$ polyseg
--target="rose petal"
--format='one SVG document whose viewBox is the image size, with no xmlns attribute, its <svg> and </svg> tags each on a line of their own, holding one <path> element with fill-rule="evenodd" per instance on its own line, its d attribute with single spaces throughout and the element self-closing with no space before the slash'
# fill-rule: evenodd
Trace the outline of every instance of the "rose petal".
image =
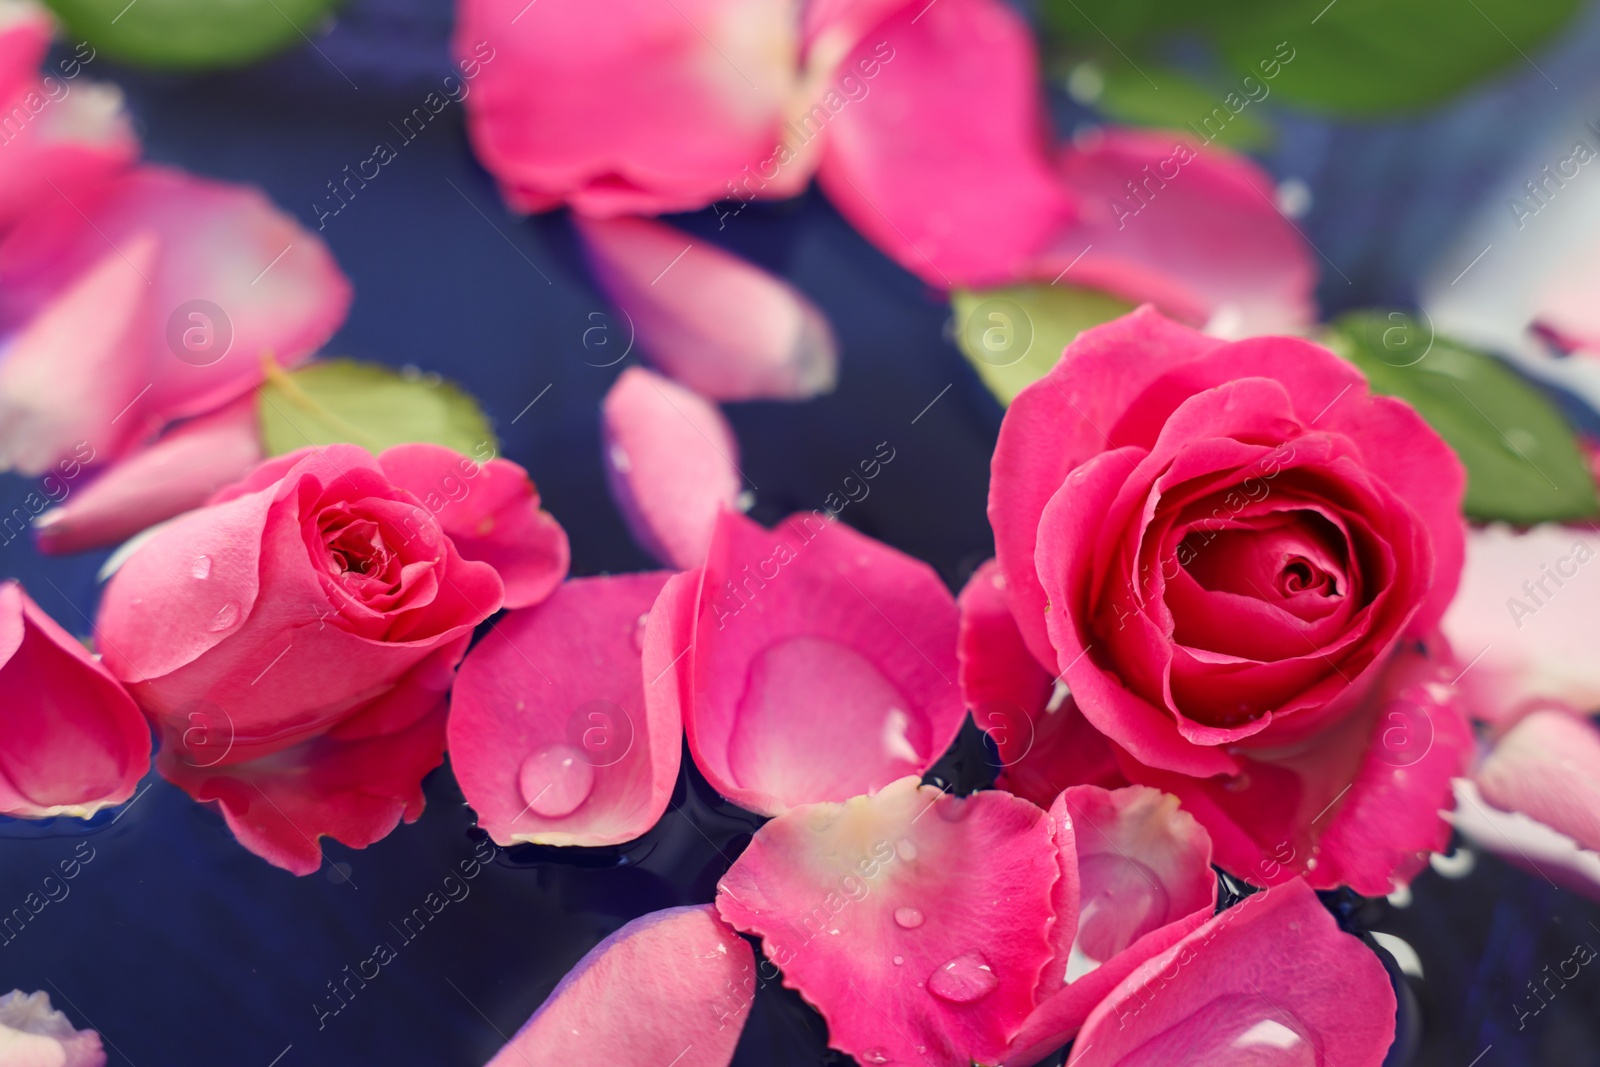
<svg viewBox="0 0 1600 1067">
<path fill-rule="evenodd" d="M 0 229 L 9 228 L 41 204 L 62 198 L 75 198 L 78 192 L 112 176 L 134 162 L 140 152 L 119 88 L 103 84 L 34 81 L 0 97 L 5 103 L 0 112 L 7 117 L 4 155 L 0 157 Z M 26 116 L 18 129 L 17 116 Z"/>
<path fill-rule="evenodd" d="M 761 936 L 765 953 L 827 1021 L 830 1045 L 865 1063 L 965 1067 L 973 1061 L 994 1063 L 1032 1006 L 1032 992 L 1048 952 L 1052 886 L 1058 877 L 1054 846 L 1043 811 L 1003 792 L 985 791 L 963 798 L 947 796 L 908 777 L 883 788 L 876 796 L 800 807 L 764 825 L 718 886 L 717 908 L 737 929 Z"/>
<path fill-rule="evenodd" d="M 566 576 L 571 558 L 566 532 L 552 516 L 541 509 L 538 491 L 522 467 L 504 458 L 472 459 L 436 444 L 412 443 L 389 448 L 378 459 L 392 484 L 411 491 L 433 513 L 463 558 L 494 566 L 505 586 L 505 608 L 528 607 L 545 599 Z"/>
<path fill-rule="evenodd" d="M 326 734 L 255 760 L 229 763 L 234 727 L 222 703 L 209 706 L 178 739 L 164 743 L 157 764 L 162 775 L 202 804 L 214 802 L 242 846 L 276 866 L 301 876 L 313 873 L 321 866 L 320 838 L 326 835 L 352 848 L 363 848 L 387 836 L 401 821 L 414 822 L 425 808 L 421 779 L 444 759 L 446 725 L 445 698 L 469 639 L 465 635 L 440 647 L 410 670 L 391 690 L 351 716 L 368 720 L 369 729 L 351 728 L 352 738 Z M 373 732 L 379 726 L 394 726 L 393 731 Z"/>
<path fill-rule="evenodd" d="M 606 295 L 625 313 L 643 354 L 661 371 L 704 396 L 718 400 L 805 399 L 833 390 L 837 377 L 837 345 L 823 312 L 790 284 L 704 240 L 695 240 L 659 222 L 635 218 L 598 220 L 574 219 L 589 261 Z"/>
<path fill-rule="evenodd" d="M 1562 887 L 1600 902 L 1600 853 L 1586 848 L 1574 839 L 1522 813 L 1501 811 L 1483 799 L 1475 783 L 1465 777 L 1454 781 L 1456 809 L 1445 816 L 1470 844 L 1495 854 L 1512 864 Z"/>
<path fill-rule="evenodd" d="M 728 1067 L 749 1011 L 756 981 L 751 947 L 719 920 L 710 904 L 660 910 L 631 921 L 595 947 L 575 966 L 488 1067 L 524 1067 L 532 1063 L 603 1063 L 617 1067 Z"/>
<path fill-rule="evenodd" d="M 48 994 L 44 992 L 28 994 L 15 990 L 0 997 L 0 1051 L 4 1051 L 9 1067 L 104 1067 L 107 1057 L 98 1034 L 94 1029 L 76 1030 L 64 1013 L 52 1008 Z"/>
<path fill-rule="evenodd" d="M 685 569 L 703 565 L 719 510 L 736 507 L 742 481 L 738 468 L 738 447 L 731 428 L 716 406 L 690 391 L 642 367 L 628 367 L 608 392 L 602 406 L 603 437 L 608 485 L 636 540 L 662 563 Z"/>
<path fill-rule="evenodd" d="M 1341 1067 L 1379 1067 L 1394 1036 L 1396 1003 L 1387 973 L 1378 958 L 1356 939 L 1341 932 L 1305 883 L 1292 882 L 1255 895 L 1220 914 L 1162 954 L 1144 963 L 1088 1016 L 1068 1061 L 1071 1067 L 1146 1067 L 1219 1063 L 1261 1065 L 1337 1064 Z"/>
<path fill-rule="evenodd" d="M 15 581 L 0 583 L 0 732 L 7 740 L 0 748 L 0 815 L 33 818 L 67 815 L 86 818 L 102 808 L 128 800 L 150 765 L 151 731 L 132 700 L 112 676 L 84 647 L 42 611 Z"/>
<path fill-rule="evenodd" d="M 1600 709 L 1600 667 L 1593 651 L 1600 643 L 1600 621 L 1593 607 L 1600 594 L 1600 568 L 1585 567 L 1600 551 L 1600 538 L 1581 530 L 1550 524 L 1517 533 L 1497 523 L 1468 533 L 1466 560 L 1459 592 L 1441 624 L 1457 653 L 1471 664 L 1459 682 L 1471 714 L 1491 722 L 1511 718 L 1543 702 L 1557 702 L 1584 711 Z"/>
<path fill-rule="evenodd" d="M 1048 156 L 1033 38 L 1024 20 L 999 0 L 942 0 L 934 5 L 906 4 L 860 39 L 844 64 L 882 63 L 867 95 L 837 109 L 826 126 L 827 143 L 817 178 L 832 202 L 859 231 L 908 271 L 941 288 L 990 286 L 1012 280 L 1042 251 L 1052 234 L 1075 214 L 1075 199 L 1055 175 Z"/>
<path fill-rule="evenodd" d="M 692 696 L 684 701 L 686 734 L 698 766 L 709 782 L 731 801 L 764 814 L 778 814 L 791 806 L 871 792 L 907 774 L 924 772 L 951 744 L 966 713 L 958 690 L 955 651 L 958 616 L 953 599 L 932 569 L 819 513 L 796 515 L 769 532 L 735 512 L 721 513 L 699 590 L 689 662 Z"/>
<path fill-rule="evenodd" d="M 738 181 L 741 195 L 789 196 L 802 188 L 809 174 L 801 168 L 778 171 L 773 189 L 752 188 L 748 168 L 772 155 L 796 77 L 799 5 L 789 2 L 751 4 L 742 0 L 675 0 L 674 6 L 634 0 L 602 9 L 583 4 L 558 3 L 530 9 L 517 0 L 466 0 L 460 8 L 453 48 L 459 64 L 476 75 L 464 100 L 474 150 L 498 181 L 509 204 L 522 211 L 543 211 L 564 201 L 586 215 L 655 214 L 698 209 L 734 193 Z"/>
<path fill-rule="evenodd" d="M 153 443 L 129 455 L 82 488 L 70 486 L 60 505 L 42 514 L 34 524 L 36 541 L 41 551 L 50 554 L 77 552 L 120 542 L 146 528 L 203 504 L 216 490 L 239 479 L 263 459 L 255 396 L 249 394 L 212 413 L 178 424 Z"/>
<path fill-rule="evenodd" d="M 47 8 L 30 0 L 8 3 L 0 12 L 0 99 L 9 99 L 30 83 L 37 75 L 37 69 L 45 56 L 55 29 L 54 19 Z"/>
<path fill-rule="evenodd" d="M 501 845 L 527 841 L 557 845 L 606 845 L 634 839 L 654 825 L 664 811 L 677 777 L 682 742 L 678 719 L 647 703 L 640 656 L 648 640 L 645 621 L 669 575 L 654 573 L 570 580 L 541 605 L 508 614 L 466 659 L 453 692 L 449 733 L 452 768 L 480 823 Z"/>
<path fill-rule="evenodd" d="M 116 422 L 114 442 L 90 441 L 104 458 L 177 418 L 204 413 L 245 392 L 262 379 L 262 356 L 270 354 L 286 367 L 309 357 L 341 324 L 350 302 L 350 287 L 319 238 L 301 228 L 254 189 L 215 182 L 164 168 L 142 166 L 76 195 L 70 203 L 57 197 L 43 203 L 0 241 L 0 328 L 14 330 L 45 311 L 90 270 L 106 261 L 108 242 L 144 293 L 140 318 L 121 355 L 137 393 L 146 389 Z M 139 267 L 143 234 L 156 238 L 155 261 Z M 93 425 L 78 437 L 104 431 Z M 134 399 L 130 393 L 111 413 Z"/>
<path fill-rule="evenodd" d="M 1523 813 L 1594 851 L 1600 851 L 1600 732 L 1589 719 L 1560 710 L 1542 709 L 1530 713 L 1499 738 L 1473 777 L 1487 802 L 1505 811 Z"/>
</svg>

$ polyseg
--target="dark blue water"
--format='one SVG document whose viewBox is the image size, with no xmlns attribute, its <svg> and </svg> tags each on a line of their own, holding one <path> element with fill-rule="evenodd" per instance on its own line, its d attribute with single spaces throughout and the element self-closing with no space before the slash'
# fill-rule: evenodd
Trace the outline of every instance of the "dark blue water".
<svg viewBox="0 0 1600 1067">
<path fill-rule="evenodd" d="M 242 850 L 215 816 L 156 778 L 114 822 L 0 823 L 0 911 L 11 911 L 66 859 L 80 862 L 69 889 L 0 950 L 0 988 L 43 989 L 78 1022 L 102 1031 L 113 1066 L 476 1065 L 486 1061 L 591 945 L 632 917 L 663 907 L 702 901 L 760 821 L 723 803 L 688 769 L 663 823 L 636 844 L 592 853 L 528 848 L 501 854 L 427 925 L 403 923 L 462 861 L 486 850 L 447 768 L 429 777 L 427 814 L 367 851 L 327 844 L 324 871 L 298 880 Z M 602 369 L 583 335 L 607 309 L 580 263 L 564 217 L 509 217 L 466 146 L 454 106 L 411 142 L 322 232 L 357 289 L 352 316 L 330 351 L 443 372 L 480 397 L 497 422 L 507 455 L 528 467 L 572 539 L 575 575 L 646 568 L 604 492 L 597 404 L 621 365 Z M 730 408 L 763 521 L 819 504 L 879 441 L 890 441 L 897 458 L 846 518 L 864 531 L 932 563 L 954 587 L 992 551 L 984 513 L 987 461 L 1001 414 L 944 336 L 944 302 L 877 254 L 814 193 L 791 203 L 748 208 L 719 233 L 709 213 L 680 221 L 793 281 L 828 313 L 844 346 L 839 392 L 807 405 L 747 404 Z M 141 76 L 98 61 L 90 72 L 126 87 L 151 159 L 229 180 L 254 182 L 313 228 L 327 183 L 361 160 L 445 76 L 449 7 L 443 0 L 355 0 L 319 52 L 305 49 L 248 72 L 197 78 Z M 1600 974 L 1584 973 L 1519 1031 L 1517 1010 L 1543 967 L 1565 960 L 1578 940 L 1600 941 L 1600 909 L 1485 856 L 1464 879 L 1423 874 L 1410 907 L 1346 902 L 1350 924 L 1395 933 L 1417 949 L 1426 976 L 1409 980 L 1411 1063 L 1443 1067 L 1600 1064 Z M 1439 115 L 1376 126 L 1292 120 L 1268 162 L 1279 175 L 1305 179 L 1316 197 L 1305 231 L 1337 267 L 1320 294 L 1330 309 L 1409 300 L 1418 274 L 1450 237 L 1463 209 L 1554 113 L 1548 86 L 1532 71 L 1516 72 Z M 735 1062 L 743 1067 L 798 1067 L 849 1062 L 826 1051 L 823 1023 L 792 992 L 761 989 Z M 97 598 L 93 575 L 104 554 L 43 560 L 20 540 L 0 549 L 0 575 L 21 577 L 38 602 L 71 630 L 85 632 Z M 1537 59 L 1566 88 L 1595 83 L 1600 18 L 1590 17 L 1572 40 Z M 397 956 L 353 996 L 331 993 L 383 941 Z M 969 786 L 984 779 L 982 758 L 970 746 L 946 773 Z M 21 479 L 0 478 L 0 511 L 29 490 Z"/>
</svg>

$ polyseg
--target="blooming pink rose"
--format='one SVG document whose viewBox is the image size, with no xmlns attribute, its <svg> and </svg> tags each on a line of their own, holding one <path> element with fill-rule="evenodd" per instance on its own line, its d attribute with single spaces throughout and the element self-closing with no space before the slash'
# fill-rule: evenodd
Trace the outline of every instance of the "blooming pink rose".
<svg viewBox="0 0 1600 1067">
<path fill-rule="evenodd" d="M 150 733 L 135 704 L 114 677 L 83 646 L 40 609 L 16 582 L 0 583 L 0 733 L 7 739 L 0 749 L 0 814 L 33 818 L 67 815 L 86 817 L 103 807 L 128 800 L 150 764 Z"/>
<path fill-rule="evenodd" d="M 63 1012 L 53 1008 L 48 994 L 42 991 L 24 995 L 19 989 L 0 997 L 0 1061 L 10 1067 L 104 1067 L 106 1056 L 98 1033 L 94 1029 L 77 1030 Z"/>
<path fill-rule="evenodd" d="M 1305 870 L 1315 886 L 1346 883 L 1375 894 L 1416 868 L 1416 854 L 1442 845 L 1447 830 L 1438 816 L 1468 740 L 1450 693 L 1440 640 L 1396 660 L 1399 642 L 1431 634 L 1455 588 L 1463 556 L 1462 469 L 1454 454 L 1408 405 L 1372 393 L 1355 367 L 1307 341 L 1267 337 L 1229 345 L 1174 324 L 1147 308 L 1081 335 L 1047 376 L 1022 392 L 1006 414 L 994 456 L 989 509 L 1007 606 L 1023 646 L 1070 689 L 1076 709 L 1112 742 L 1124 775 L 1177 794 L 1211 832 L 1222 865 L 1249 879 L 1274 883 Z M 1015 655 L 1013 644 L 994 638 L 964 643 L 966 660 Z M 987 597 L 985 632 L 1005 631 Z"/>
<path fill-rule="evenodd" d="M 299 874 L 317 869 L 321 834 L 364 848 L 422 809 L 421 777 L 443 757 L 445 721 L 443 699 L 475 626 L 507 603 L 528 605 L 548 594 L 567 569 L 566 535 L 538 506 L 538 497 L 521 469 L 499 458 L 480 464 L 435 445 L 400 445 L 375 458 L 355 446 L 338 445 L 280 456 L 160 531 L 136 550 L 108 584 L 100 609 L 98 635 L 108 666 L 128 687 L 163 736 L 160 771 L 198 799 L 219 801 L 230 826 L 246 847 Z"/>
</svg>

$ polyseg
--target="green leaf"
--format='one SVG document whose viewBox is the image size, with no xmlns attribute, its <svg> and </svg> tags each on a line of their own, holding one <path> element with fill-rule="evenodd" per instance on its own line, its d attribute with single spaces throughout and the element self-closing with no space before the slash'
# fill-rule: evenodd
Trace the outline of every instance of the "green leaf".
<svg viewBox="0 0 1600 1067">
<path fill-rule="evenodd" d="M 1006 406 L 1022 389 L 1044 375 L 1058 360 L 1064 348 L 1083 330 L 1129 312 L 1133 305 L 1101 292 L 1055 285 L 1031 284 L 982 291 L 956 290 L 950 295 L 958 345 L 987 387 Z"/>
<path fill-rule="evenodd" d="M 1458 454 L 1469 475 L 1464 510 L 1471 519 L 1502 519 L 1522 524 L 1590 517 L 1600 512 L 1593 478 L 1573 432 L 1547 396 L 1499 360 L 1439 336 L 1403 313 L 1370 311 L 1347 314 L 1333 324 L 1328 341 L 1333 349 L 1353 361 L 1367 376 L 1375 391 L 1407 400 Z"/>
<path fill-rule="evenodd" d="M 1259 118 L 1259 109 L 1252 109 L 1249 95 L 1240 88 L 1213 89 L 1174 69 L 1141 59 L 1138 68 L 1118 61 L 1086 62 L 1073 69 L 1068 78 L 1068 89 L 1080 102 L 1092 105 L 1106 117 L 1121 123 L 1178 130 L 1239 151 L 1251 150 L 1265 146 L 1272 140 L 1272 128 Z"/>
<path fill-rule="evenodd" d="M 498 448 L 493 431 L 476 401 L 467 393 L 435 376 L 396 372 L 384 366 L 345 359 L 320 360 L 290 372 L 270 364 L 267 380 L 258 392 L 258 407 L 267 454 L 277 456 L 311 445 L 354 443 L 376 454 L 393 445 L 414 442 L 432 442 L 468 455 L 485 442 Z"/>
<path fill-rule="evenodd" d="M 1237 5 L 1207 12 L 1208 25 L 1223 55 L 1237 71 L 1261 77 L 1261 64 L 1291 56 L 1272 85 L 1284 98 L 1317 110 L 1359 115 L 1418 108 L 1441 101 L 1481 79 L 1515 66 L 1533 74 L 1533 53 L 1576 12 L 1580 0 L 1333 0 L 1256 0 L 1248 12 Z"/>
<path fill-rule="evenodd" d="M 329 16 L 337 0 L 140 0 L 128 5 L 112 0 L 45 0 L 66 25 L 70 39 L 85 41 L 108 57 L 135 65 L 159 69 L 194 70 L 240 66 L 300 43 L 317 33 Z M 94 58 L 91 53 L 80 51 L 78 59 Z"/>
</svg>

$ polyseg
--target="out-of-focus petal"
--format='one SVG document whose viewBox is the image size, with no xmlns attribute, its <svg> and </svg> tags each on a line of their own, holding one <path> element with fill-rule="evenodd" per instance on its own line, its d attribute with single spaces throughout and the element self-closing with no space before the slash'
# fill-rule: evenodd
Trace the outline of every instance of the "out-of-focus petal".
<svg viewBox="0 0 1600 1067">
<path fill-rule="evenodd" d="M 1473 776 L 1485 800 L 1504 811 L 1521 812 L 1571 838 L 1590 851 L 1600 851 L 1600 732 L 1589 719 L 1555 709 L 1542 709 L 1529 714 L 1498 739 Z"/>
<path fill-rule="evenodd" d="M 395 485 L 412 491 L 434 515 L 464 558 L 493 565 L 505 586 L 505 608 L 528 607 L 545 599 L 566 576 L 571 559 L 567 535 L 555 518 L 541 508 L 539 493 L 523 467 L 503 458 L 478 459 L 430 443 L 412 443 L 389 448 L 378 459 L 385 473 Z"/>
<path fill-rule="evenodd" d="M 821 514 L 798 514 L 770 531 L 735 513 L 723 512 L 718 521 L 695 609 L 684 727 L 698 766 L 718 792 L 749 809 L 775 815 L 792 806 L 870 793 L 907 774 L 921 774 L 949 747 L 964 718 L 955 657 L 957 613 L 953 599 L 932 569 Z"/>
<path fill-rule="evenodd" d="M 1318 276 L 1305 242 L 1272 202 L 1275 187 L 1270 176 L 1250 161 L 1172 134 L 1129 130 L 1105 130 L 1088 147 L 1063 149 L 1060 166 L 1063 181 L 1081 199 L 1081 217 L 1056 235 L 1049 250 L 1028 272 L 1033 276 L 1104 290 L 1135 302 L 1153 302 L 1169 314 L 1224 337 L 1295 331 L 1316 319 L 1312 292 Z"/>
<path fill-rule="evenodd" d="M 540 606 L 511 613 L 468 655 L 452 693 L 449 745 L 453 770 L 481 825 L 501 844 L 608 845 L 643 835 L 661 817 L 677 778 L 682 735 L 677 718 L 647 703 L 641 658 L 647 641 L 647 617 L 669 575 L 653 573 L 569 580 Z"/>
<path fill-rule="evenodd" d="M 43 991 L 27 994 L 15 990 L 0 997 L 0 1053 L 8 1067 L 104 1067 L 106 1056 L 98 1033 L 94 1029 L 77 1030 L 63 1012 L 52 1008 L 49 995 Z"/>
<path fill-rule="evenodd" d="M 58 506 L 42 514 L 34 524 L 36 543 L 45 554 L 71 553 L 118 543 L 155 524 L 203 504 L 216 491 L 242 477 L 264 458 L 254 395 L 246 395 L 215 412 L 179 424 L 150 445 L 124 458 L 81 489 L 63 480 L 65 493 Z"/>
<path fill-rule="evenodd" d="M 724 924 L 708 904 L 652 912 L 628 923 L 586 954 L 488 1067 L 526 1067 L 530 1064 L 605 1064 L 611 1067 L 728 1067 L 745 1022 L 757 983 L 751 947 Z"/>
<path fill-rule="evenodd" d="M 88 651 L 35 604 L 15 581 L 0 584 L 0 733 L 6 740 L 0 748 L 0 814 L 33 818 L 67 815 L 87 817 L 104 807 L 128 800 L 150 765 L 151 730 L 128 693 Z"/>
<path fill-rule="evenodd" d="M 0 7 L 0 99 L 10 99 L 36 78 L 37 70 L 47 51 L 54 29 L 54 20 L 46 7 L 31 0 L 6 0 Z"/>
<path fill-rule="evenodd" d="M 826 143 L 818 178 L 830 199 L 858 230 L 903 267 L 939 288 L 980 287 L 1015 280 L 1046 246 L 1052 235 L 1075 216 L 1075 197 L 1059 179 L 1049 159 L 1033 39 L 1023 19 L 1000 0 L 940 0 L 935 5 L 907 4 L 860 39 L 840 68 L 862 75 L 866 93 L 833 111 L 821 107 Z"/>
<path fill-rule="evenodd" d="M 1162 954 L 1143 964 L 1090 1014 L 1067 1061 L 1073 1067 L 1176 1067 L 1180 1065 L 1338 1065 L 1342 1067 L 1379 1067 L 1394 1036 L 1396 1002 L 1384 964 L 1355 937 L 1342 933 L 1308 886 L 1298 880 L 1260 893 L 1221 913 Z"/>
<path fill-rule="evenodd" d="M 827 1021 L 830 1044 L 864 1063 L 947 1067 L 996 1062 L 1033 1004 L 1033 989 L 1048 955 L 1052 887 L 1058 876 L 1054 846 L 1043 811 L 1004 792 L 984 791 L 959 799 L 906 777 L 871 797 L 798 808 L 764 825 L 718 885 L 717 908 L 735 928 L 761 936 L 765 954 Z"/>
<path fill-rule="evenodd" d="M 474 148 L 514 208 L 538 212 L 565 202 L 587 215 L 654 214 L 697 209 L 724 197 L 791 196 L 810 177 L 804 169 L 775 165 L 784 113 L 797 79 L 798 5 L 790 0 L 756 3 L 745 0 L 624 0 L 601 7 L 576 0 L 549 0 L 531 9 L 519 0 L 466 0 L 459 7 L 453 52 L 471 81 L 464 103 Z"/>
<path fill-rule="evenodd" d="M 664 564 L 685 569 L 703 564 L 719 511 L 736 507 L 741 481 L 738 466 L 738 446 L 732 430 L 716 406 L 691 391 L 642 367 L 624 369 L 607 394 L 602 407 L 603 437 L 607 475 L 612 494 L 637 541 Z"/>
<path fill-rule="evenodd" d="M 625 313 L 641 352 L 661 371 L 704 396 L 719 400 L 804 399 L 832 390 L 837 380 L 837 344 L 823 312 L 790 284 L 706 241 L 694 239 L 662 223 L 636 218 L 601 220 L 574 219 L 590 263 L 606 295 Z"/>
<path fill-rule="evenodd" d="M 1600 538 L 1592 532 L 1553 524 L 1537 526 L 1521 534 L 1499 523 L 1468 532 L 1466 561 L 1458 593 L 1442 621 L 1443 630 L 1466 667 L 1458 684 L 1471 714 L 1490 723 L 1508 719 L 1540 703 L 1555 702 L 1585 711 L 1600 709 L 1600 611 L 1600 565 L 1588 567 L 1600 552 Z"/>
<path fill-rule="evenodd" d="M 1544 878 L 1564 888 L 1600 901 L 1600 853 L 1585 847 L 1573 838 L 1520 812 L 1503 811 L 1485 800 L 1472 780 L 1461 778 L 1454 781 L 1456 808 L 1447 817 L 1467 841 L 1536 876 Z"/>
<path fill-rule="evenodd" d="M 6 116 L 0 163 L 0 229 L 8 228 L 40 204 L 73 198 L 78 191 L 111 176 L 134 162 L 140 151 L 118 87 L 106 84 L 64 82 L 52 78 L 21 87 L 14 96 L 0 97 L 0 113 Z"/>
<path fill-rule="evenodd" d="M 142 166 L 73 196 L 70 202 L 57 197 L 43 203 L 0 240 L 0 331 L 16 330 L 41 315 L 112 254 L 137 283 L 143 299 L 118 356 L 140 395 L 117 419 L 114 442 L 90 441 L 104 459 L 175 419 L 209 412 L 262 380 L 262 357 L 269 353 L 285 367 L 309 357 L 343 321 L 352 293 L 324 244 L 251 188 L 220 183 L 160 167 Z M 153 237 L 154 253 L 140 250 Z"/>
</svg>

